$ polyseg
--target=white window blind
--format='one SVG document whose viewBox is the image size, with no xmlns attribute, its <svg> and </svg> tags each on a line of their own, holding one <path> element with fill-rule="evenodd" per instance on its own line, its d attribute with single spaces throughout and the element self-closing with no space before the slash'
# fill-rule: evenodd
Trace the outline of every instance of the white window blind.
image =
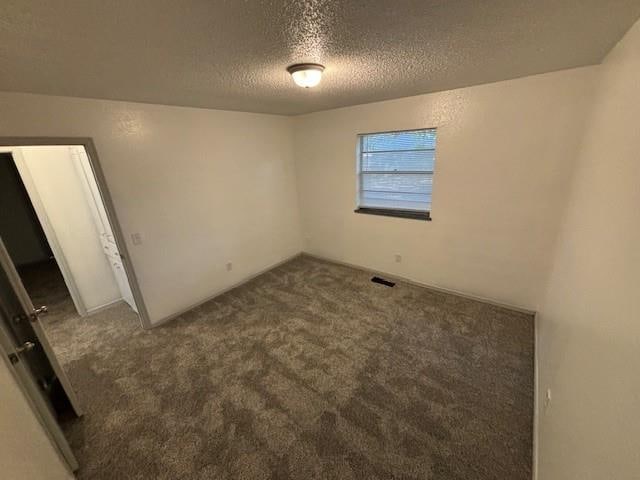
<svg viewBox="0 0 640 480">
<path fill-rule="evenodd" d="M 436 137 L 436 128 L 428 129 L 366 134 L 359 134 L 359 208 L 421 212 L 430 212 L 431 208 L 432 189 L 435 159 Z"/>
</svg>

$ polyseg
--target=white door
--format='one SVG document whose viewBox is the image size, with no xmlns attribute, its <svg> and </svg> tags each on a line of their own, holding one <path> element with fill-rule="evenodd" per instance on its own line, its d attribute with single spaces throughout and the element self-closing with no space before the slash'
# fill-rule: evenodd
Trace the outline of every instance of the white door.
<svg viewBox="0 0 640 480">
<path fill-rule="evenodd" d="M 8 362 L 35 412 L 48 434 L 71 469 L 77 469 L 77 463 L 56 420 L 57 413 L 54 409 L 54 396 L 60 401 L 60 395 L 65 397 L 74 413 L 79 416 L 82 414 L 78 399 L 66 374 L 59 363 L 51 347 L 38 317 L 42 310 L 35 309 L 0 237 L 0 353 L 8 357 L 2 360 Z"/>
<path fill-rule="evenodd" d="M 70 152 L 75 161 L 78 172 L 84 186 L 87 200 L 90 206 L 96 226 L 100 236 L 104 252 L 111 267 L 123 299 L 136 313 L 138 312 L 123 264 L 122 259 L 111 228 L 106 210 L 86 152 L 83 146 L 71 146 Z"/>
</svg>

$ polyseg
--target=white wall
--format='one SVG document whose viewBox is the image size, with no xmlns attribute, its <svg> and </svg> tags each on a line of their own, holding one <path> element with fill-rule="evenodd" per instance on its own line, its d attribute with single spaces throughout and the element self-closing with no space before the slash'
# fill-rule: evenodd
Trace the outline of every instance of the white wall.
<svg viewBox="0 0 640 480">
<path fill-rule="evenodd" d="M 301 245 L 293 162 L 291 119 L 280 116 L 12 93 L 0 93 L 0 136 L 41 136 L 92 137 L 100 159 L 151 319 L 156 322 L 299 252 Z M 133 246 L 130 235 L 139 231 L 143 240 L 142 245 Z M 224 268 L 228 261 L 233 262 L 233 270 L 229 272 Z"/>
<path fill-rule="evenodd" d="M 640 479 L 640 153 L 640 23 L 637 23 L 605 60 L 593 115 L 587 129 L 550 277 L 540 311 L 539 338 L 540 404 L 544 404 L 544 395 L 547 388 L 552 390 L 551 405 L 540 413 L 539 432 L 539 478 L 543 480 Z"/>
<path fill-rule="evenodd" d="M 4 359 L 0 359 L 0 478 L 7 480 L 68 480 L 73 477 L 68 473 L 30 407 L 26 399 L 12 375 Z"/>
<path fill-rule="evenodd" d="M 26 171 L 21 173 L 26 185 L 32 184 L 38 197 L 63 254 L 85 308 L 90 312 L 118 300 L 121 295 L 106 256 L 86 196 L 82 179 L 79 175 L 75 163 L 68 146 L 33 146 L 18 148 Z"/>
<path fill-rule="evenodd" d="M 593 89 L 596 67 L 589 67 L 462 89 L 316 113 L 296 118 L 295 139 L 298 180 L 306 250 L 314 254 L 395 274 L 420 282 L 455 290 L 512 305 L 535 309 L 550 262 L 550 252 L 555 240 L 561 208 L 566 198 L 566 186 L 573 164 Z M 433 199 L 432 222 L 355 214 L 356 184 L 356 135 L 360 133 L 417 128 L 438 127 Z M 395 253 L 403 255 L 402 264 L 394 263 Z"/>
<path fill-rule="evenodd" d="M 596 68 L 585 68 L 475 87 L 317 113 L 292 119 L 278 116 L 0 92 L 0 136 L 88 136 L 94 138 L 152 321 L 160 320 L 302 250 L 400 275 L 422 282 L 528 308 L 536 308 L 556 231 L 558 216 L 586 112 Z M 355 145 L 358 132 L 438 126 L 439 130 L 432 223 L 355 214 Z M 301 241 L 293 160 L 295 146 L 297 179 L 306 242 Z M 141 232 L 143 245 L 131 245 L 130 233 Z M 404 256 L 401 265 L 393 262 L 395 252 Z M 224 268 L 228 261 L 235 263 L 231 273 Z"/>
</svg>

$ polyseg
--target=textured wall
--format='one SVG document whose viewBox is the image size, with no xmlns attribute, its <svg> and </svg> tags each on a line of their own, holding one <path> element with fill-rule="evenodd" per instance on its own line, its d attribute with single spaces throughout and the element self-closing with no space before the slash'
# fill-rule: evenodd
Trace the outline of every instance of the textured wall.
<svg viewBox="0 0 640 480">
<path fill-rule="evenodd" d="M 640 98 L 640 23 L 636 25 L 605 60 L 593 115 L 586 131 L 560 238 L 553 260 L 553 269 L 540 310 L 539 325 L 540 416 L 539 425 L 539 480 L 640 479 L 640 376 L 638 372 L 640 361 L 640 207 Z M 552 389 L 551 404 L 544 408 L 546 388 Z"/>
<path fill-rule="evenodd" d="M 480 86 L 317 113 L 296 118 L 295 132 L 296 157 L 306 250 L 319 255 L 403 276 L 421 282 L 460 291 L 513 305 L 535 309 L 550 262 L 549 253 L 554 243 L 568 181 L 588 109 L 596 68 L 584 68 Z M 354 214 L 356 195 L 356 135 L 360 133 L 419 128 L 438 127 L 433 199 L 432 222 Z M 394 254 L 403 255 L 402 263 L 394 263 Z"/>
<path fill-rule="evenodd" d="M 206 298 L 300 251 L 299 217 L 295 189 L 291 132 L 291 119 L 277 116 L 22 94 L 0 93 L 0 136 L 76 136 L 93 138 L 129 248 L 151 319 L 157 321 Z M 135 232 L 141 233 L 143 244 L 132 245 L 130 235 Z M 233 262 L 232 272 L 225 269 L 227 262 Z"/>
</svg>

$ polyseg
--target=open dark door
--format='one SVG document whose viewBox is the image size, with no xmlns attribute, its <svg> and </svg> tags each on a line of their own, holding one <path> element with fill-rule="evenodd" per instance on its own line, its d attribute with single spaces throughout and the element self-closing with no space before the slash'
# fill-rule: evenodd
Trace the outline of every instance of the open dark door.
<svg viewBox="0 0 640 480">
<path fill-rule="evenodd" d="M 59 363 L 49 343 L 38 316 L 43 310 L 35 309 L 6 250 L 0 237 L 0 340 L 3 354 L 7 355 L 15 373 L 20 379 L 25 391 L 31 402 L 38 412 L 41 421 L 72 469 L 77 468 L 77 463 L 56 420 L 64 415 L 74 415 L 78 416 L 82 414 L 77 397 L 66 374 Z"/>
</svg>

